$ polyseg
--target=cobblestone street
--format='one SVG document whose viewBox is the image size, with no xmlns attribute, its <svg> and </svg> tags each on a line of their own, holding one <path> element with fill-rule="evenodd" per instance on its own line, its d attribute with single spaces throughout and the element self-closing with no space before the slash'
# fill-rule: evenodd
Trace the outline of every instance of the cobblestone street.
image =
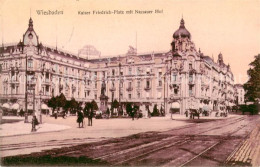
<svg viewBox="0 0 260 167">
<path fill-rule="evenodd" d="M 253 130 L 249 135 L 248 138 L 241 143 L 240 147 L 237 147 L 237 148 L 230 156 L 227 160 L 230 165 L 237 165 L 250 164 L 253 166 L 260 166 L 260 123 L 258 122 L 259 123 L 254 126 L 256 126 Z"/>
<path fill-rule="evenodd" d="M 20 136 L 23 142 L 9 142 L 15 138 L 11 137 L 4 138 L 6 144 L 1 146 L 1 150 L 7 155 L 2 159 L 7 164 L 12 165 L 14 160 L 23 164 L 28 165 L 46 163 L 46 157 L 59 165 L 63 165 L 67 163 L 72 163 L 72 165 L 80 165 L 84 164 L 93 165 L 126 165 L 135 166 L 139 165 L 164 166 L 197 166 L 248 165 L 259 166 L 259 126 L 260 120 L 259 116 L 236 116 L 225 119 L 210 120 L 202 119 L 200 121 L 194 120 L 193 124 L 190 119 L 173 120 L 167 118 L 141 119 L 134 121 L 128 119 L 116 120 L 118 119 L 104 120 L 99 120 L 95 123 L 97 130 L 92 129 L 77 128 L 75 127 L 64 131 L 56 132 L 42 133 L 31 135 Z M 117 137 L 110 137 L 106 136 L 107 132 L 105 133 L 107 125 L 111 131 L 117 132 Z M 68 125 L 74 122 L 73 119 L 58 119 L 58 122 L 62 122 Z M 121 133 L 122 128 L 130 127 L 139 131 L 126 131 L 129 134 Z M 155 131 L 148 130 L 147 128 L 161 124 L 163 126 Z M 33 143 L 24 141 L 29 138 L 34 139 Z M 112 125 L 119 125 L 121 121 L 121 128 Z M 189 124 L 182 124 L 188 120 Z M 141 126 L 144 125 L 141 129 L 136 128 Z M 39 140 L 39 137 L 46 140 Z M 56 120 L 50 119 L 51 122 Z M 174 124 L 182 126 L 174 126 Z"/>
</svg>

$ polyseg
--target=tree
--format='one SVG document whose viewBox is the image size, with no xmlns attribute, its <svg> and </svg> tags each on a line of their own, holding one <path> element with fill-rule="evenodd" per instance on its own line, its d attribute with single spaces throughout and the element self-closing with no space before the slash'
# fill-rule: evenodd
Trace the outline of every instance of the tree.
<svg viewBox="0 0 260 167">
<path fill-rule="evenodd" d="M 78 103 L 73 97 L 70 101 L 70 105 L 71 111 L 74 115 L 75 114 L 78 107 Z"/>
<path fill-rule="evenodd" d="M 65 106 L 63 108 L 65 111 L 66 114 L 71 108 L 71 101 L 70 100 L 66 100 Z"/>
<path fill-rule="evenodd" d="M 66 98 L 62 92 L 60 95 L 56 97 L 57 101 L 57 105 L 58 107 L 62 107 L 63 108 L 66 104 L 66 100 L 67 102 Z"/>
<path fill-rule="evenodd" d="M 57 101 L 56 97 L 53 96 L 50 100 L 49 99 L 47 103 L 48 107 L 52 108 L 52 113 L 54 113 L 54 112 L 57 107 Z"/>
<path fill-rule="evenodd" d="M 164 116 L 165 115 L 163 107 L 161 105 L 160 112 L 161 116 Z"/>
<path fill-rule="evenodd" d="M 157 108 L 157 104 L 155 104 L 153 110 L 152 114 L 150 115 L 153 116 L 159 116 L 160 114 Z"/>
<path fill-rule="evenodd" d="M 245 96 L 246 101 L 250 101 L 255 102 L 260 101 L 260 55 L 259 53 L 256 57 L 255 55 L 255 60 L 248 65 L 250 65 L 250 69 L 247 71 L 248 77 L 249 75 L 249 80 L 245 83 L 243 87 L 244 87 L 245 91 L 246 91 Z"/>
<path fill-rule="evenodd" d="M 134 105 L 130 102 L 127 102 L 126 105 L 126 111 L 129 116 L 133 118 L 131 119 L 134 120 L 135 112 L 136 108 L 132 106 Z"/>
<path fill-rule="evenodd" d="M 92 100 L 91 105 L 92 103 L 92 109 L 93 111 L 98 110 L 98 106 L 95 100 Z"/>
<path fill-rule="evenodd" d="M 85 105 L 84 109 L 83 110 L 85 116 L 88 116 L 90 113 L 91 107 L 92 109 L 92 104 L 90 102 L 86 102 Z"/>
<path fill-rule="evenodd" d="M 106 113 L 107 114 L 107 118 L 109 118 L 110 114 L 110 111 L 108 107 Z"/>
<path fill-rule="evenodd" d="M 96 102 L 95 101 L 95 100 L 90 101 L 92 102 L 87 102 L 86 101 L 85 106 L 83 110 L 83 111 L 86 116 L 93 116 L 94 115 L 94 111 L 97 110 L 98 110 L 98 106 Z"/>
<path fill-rule="evenodd" d="M 119 103 L 116 99 L 112 102 L 111 106 L 111 110 L 113 114 L 114 109 L 117 109 L 117 111 L 119 107 Z"/>
</svg>

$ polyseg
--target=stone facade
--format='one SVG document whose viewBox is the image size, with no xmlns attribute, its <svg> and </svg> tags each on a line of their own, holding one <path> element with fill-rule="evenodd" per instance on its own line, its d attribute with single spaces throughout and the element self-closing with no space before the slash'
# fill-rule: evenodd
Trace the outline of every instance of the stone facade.
<svg viewBox="0 0 260 167">
<path fill-rule="evenodd" d="M 235 98 L 236 102 L 238 105 L 245 104 L 245 91 L 243 87 L 243 85 L 239 84 L 235 84 Z"/>
<path fill-rule="evenodd" d="M 19 110 L 24 107 L 25 97 L 25 74 L 26 60 L 27 58 L 28 82 L 32 82 L 30 77 L 35 76 L 37 79 L 35 86 L 36 108 L 40 102 L 40 99 L 46 100 L 61 93 L 65 95 L 68 100 L 73 97 L 78 101 L 86 102 L 94 99 L 100 106 L 101 84 L 106 83 L 105 95 L 108 96 L 108 104 L 110 105 L 112 100 L 116 99 L 120 102 L 137 102 L 143 112 L 149 107 L 151 112 L 153 107 L 156 103 L 159 108 L 164 108 L 167 114 L 173 108 L 180 108 L 180 114 L 184 114 L 187 109 L 208 107 L 213 110 L 218 110 L 220 106 L 230 106 L 234 105 L 234 81 L 230 66 L 225 64 L 221 52 L 218 56 L 217 62 L 208 56 L 203 55 L 201 51 L 196 49 L 195 45 L 191 40 L 191 35 L 185 27 L 183 18 L 178 30 L 173 35 L 173 39 L 170 50 L 166 52 L 156 52 L 140 54 L 136 52 L 135 48 L 130 47 L 127 53 L 119 56 L 94 59 L 83 58 L 65 51 L 59 50 L 55 48 L 44 46 L 40 43 L 37 35 L 33 28 L 33 22 L 30 18 L 28 30 L 24 33 L 23 40 L 16 44 L 6 44 L 0 47 L 0 63 L 2 67 L 2 71 L 0 75 L 0 99 L 2 104 L 10 108 Z M 32 103 L 29 99 L 28 104 L 28 109 L 32 109 Z M 41 108 L 47 108 L 44 103 Z"/>
</svg>

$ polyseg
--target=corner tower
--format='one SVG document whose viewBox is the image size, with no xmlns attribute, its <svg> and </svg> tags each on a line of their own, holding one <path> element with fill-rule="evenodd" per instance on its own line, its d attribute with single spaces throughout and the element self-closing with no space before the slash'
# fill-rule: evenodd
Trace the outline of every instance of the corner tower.
<svg viewBox="0 0 260 167">
<path fill-rule="evenodd" d="M 38 46 L 39 42 L 38 41 L 38 37 L 36 33 L 33 28 L 33 21 L 31 17 L 29 20 L 28 28 L 24 35 L 23 36 L 23 43 L 25 46 L 29 45 Z"/>
</svg>

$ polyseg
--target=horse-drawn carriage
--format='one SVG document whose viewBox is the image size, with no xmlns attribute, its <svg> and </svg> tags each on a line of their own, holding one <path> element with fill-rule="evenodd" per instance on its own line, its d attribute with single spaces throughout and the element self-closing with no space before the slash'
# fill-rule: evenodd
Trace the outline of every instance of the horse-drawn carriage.
<svg viewBox="0 0 260 167">
<path fill-rule="evenodd" d="M 195 109 L 189 108 L 191 109 L 186 110 L 185 115 L 186 113 L 186 117 L 188 117 L 189 114 L 190 118 L 190 119 L 194 119 L 196 116 L 199 120 L 200 116 L 200 115 L 209 116 L 211 113 L 210 109 L 205 107 L 197 109 Z"/>
<path fill-rule="evenodd" d="M 197 109 L 187 109 L 185 113 L 186 117 L 190 116 L 190 119 L 195 119 L 193 118 L 198 117 L 198 120 L 200 118 L 201 110 Z"/>
</svg>

